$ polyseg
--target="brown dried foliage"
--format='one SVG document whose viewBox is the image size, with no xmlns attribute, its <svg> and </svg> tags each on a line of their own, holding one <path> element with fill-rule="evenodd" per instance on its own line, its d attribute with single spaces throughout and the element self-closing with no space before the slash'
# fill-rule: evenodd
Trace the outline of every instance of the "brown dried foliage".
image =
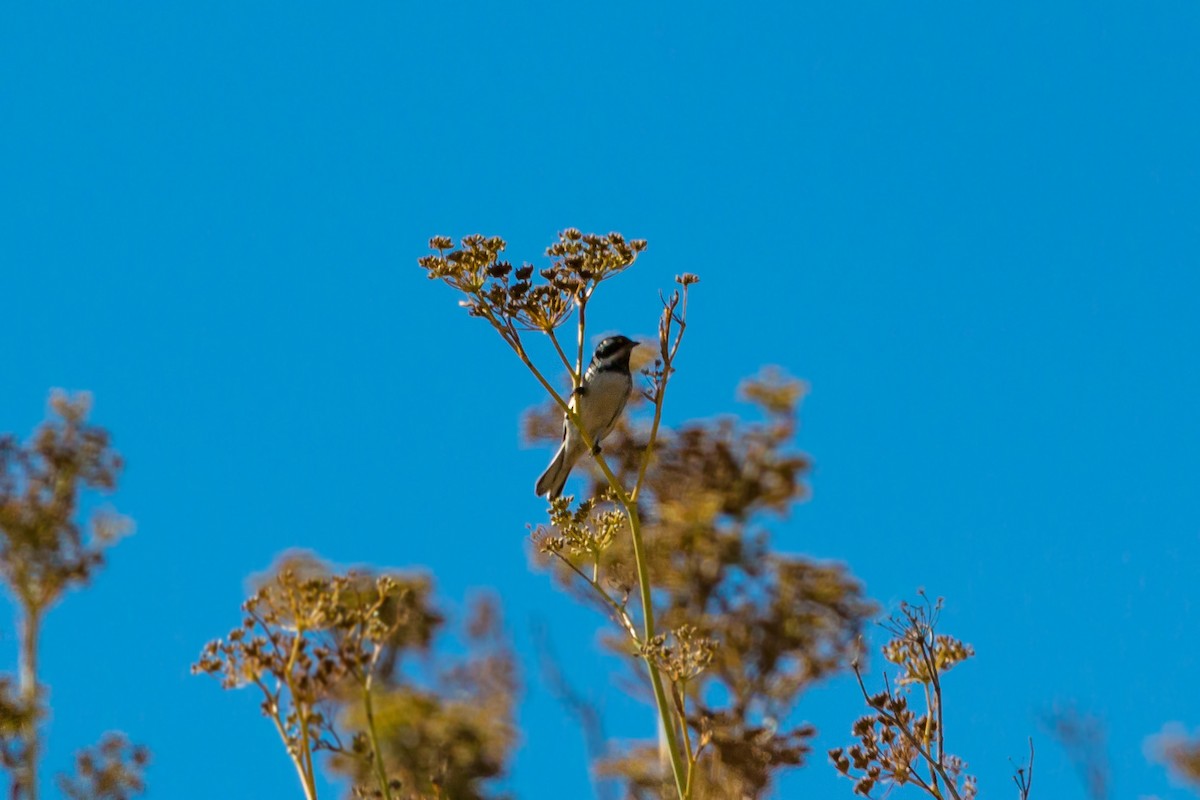
<svg viewBox="0 0 1200 800">
<path fill-rule="evenodd" d="M 585 303 L 599 283 L 626 270 L 646 247 L 645 240 L 627 240 L 617 232 L 604 236 L 568 229 L 545 251 L 551 260 L 550 266 L 539 270 L 527 263 L 515 268 L 500 257 L 508 245 L 501 237 L 465 236 L 457 248 L 449 237 L 440 236 L 430 239 L 430 247 L 437 253 L 420 258 L 418 262 L 430 279 L 440 279 L 467 296 L 462 303 L 471 315 L 499 322 L 506 339 L 522 330 L 552 331 L 569 319 L 580 299 Z"/>
<path fill-rule="evenodd" d="M 81 489 L 114 490 L 122 459 L 111 449 L 107 430 L 86 423 L 91 398 L 84 393 L 73 397 L 55 391 L 49 403 L 55 417 L 37 430 L 29 444 L 22 446 L 10 435 L 0 436 L 0 575 L 24 609 L 38 617 L 72 585 L 83 585 L 102 564 L 104 551 L 127 529 L 127 521 L 110 513 L 95 513 L 86 529 L 76 519 Z"/>
<path fill-rule="evenodd" d="M 310 554 L 296 553 L 284 557 L 268 574 L 258 579 L 259 588 L 245 604 L 243 625 L 206 646 L 193 671 L 215 676 L 226 690 L 254 685 L 263 696 L 262 712 L 272 721 L 295 767 L 307 797 L 316 798 L 317 754 L 327 752 L 331 769 L 350 778 L 355 796 L 392 798 L 459 797 L 470 800 L 489 796 L 485 782 L 500 775 L 515 737 L 512 719 L 515 685 L 510 648 L 501 635 L 498 616 L 489 605 L 478 606 L 468 632 L 474 655 L 428 677 L 432 684 L 423 688 L 407 677 L 406 660 L 413 655 L 430 665 L 432 643 L 445 621 L 433 605 L 431 580 L 422 575 L 354 570 L 339 575 Z"/>
<path fill-rule="evenodd" d="M 109 733 L 104 736 L 98 745 L 78 753 L 76 757 L 76 774 L 72 776 L 60 776 L 58 783 L 62 795 L 70 800 L 127 800 L 145 791 L 144 771 L 149 762 L 149 752 L 147 748 L 130 744 L 124 736 L 118 733 Z"/>
<path fill-rule="evenodd" d="M 946 750 L 943 711 L 942 676 L 952 668 L 975 654 L 970 645 L 936 631 L 943 600 L 931 601 L 922 593 L 922 601 L 915 604 L 901 603 L 899 612 L 882 625 L 893 636 L 882 648 L 885 658 L 900 669 L 893 680 L 885 674 L 884 690 L 874 694 L 867 691 L 857 660 L 853 666 L 859 685 L 871 713 L 856 720 L 851 729 L 858 742 L 850 747 L 830 749 L 829 756 L 838 772 L 855 781 L 854 792 L 869 798 L 877 786 L 915 785 L 937 800 L 947 797 L 957 800 L 972 800 L 977 794 L 975 778 L 965 772 L 966 762 Z M 916 711 L 909 691 L 919 689 Z"/>
</svg>

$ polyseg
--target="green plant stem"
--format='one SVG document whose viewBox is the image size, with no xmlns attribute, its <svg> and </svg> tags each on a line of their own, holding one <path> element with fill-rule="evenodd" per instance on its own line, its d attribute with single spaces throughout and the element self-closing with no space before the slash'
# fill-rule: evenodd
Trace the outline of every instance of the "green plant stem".
<svg viewBox="0 0 1200 800">
<path fill-rule="evenodd" d="M 277 695 L 273 694 L 259 678 L 255 677 L 253 681 L 268 699 L 271 719 L 286 749 L 290 751 L 287 733 L 282 720 L 279 715 L 279 711 Z M 290 757 L 304 791 L 306 800 L 316 800 L 315 787 L 310 786 L 300 761 L 293 757 Z"/>
<path fill-rule="evenodd" d="M 693 787 L 693 774 L 697 759 L 697 753 L 693 751 L 693 747 L 687 724 L 685 707 L 686 701 L 686 680 L 680 679 L 673 687 L 673 697 L 679 717 L 680 728 L 687 756 L 687 770 L 684 794 L 684 800 L 690 800 Z"/>
<path fill-rule="evenodd" d="M 657 389 L 654 401 L 655 410 L 645 452 L 638 471 L 634 487 L 630 495 L 631 501 L 636 503 L 641 491 L 653 452 L 661 422 L 666 389 L 672 369 L 672 363 L 680 345 L 683 333 L 686 328 L 685 316 L 674 317 L 674 304 L 669 304 L 666 309 L 666 314 L 660 326 L 660 342 L 663 359 L 662 372 L 662 379 Z M 671 320 L 677 321 L 679 326 L 673 345 L 669 345 L 670 325 Z M 687 295 L 686 285 L 681 296 L 684 307 L 683 314 L 686 315 Z"/>
<path fill-rule="evenodd" d="M 572 379 L 573 387 L 579 387 L 581 380 L 580 373 L 568 358 L 552 328 L 546 332 L 552 343 L 564 366 L 568 371 Z"/>
<path fill-rule="evenodd" d="M 641 533 L 641 524 L 636 504 L 626 497 L 622 502 L 628 517 L 634 547 L 635 561 L 643 610 L 643 625 L 645 641 L 650 642 L 656 635 L 653 612 L 651 587 Z M 648 668 L 655 697 L 670 752 L 673 775 L 680 798 L 687 798 L 686 776 L 659 669 L 650 659 L 644 659 Z"/>
<path fill-rule="evenodd" d="M 690 761 L 692 761 L 692 744 L 686 721 L 685 707 L 686 697 L 686 683 L 678 686 L 676 701 L 677 708 L 680 718 L 680 723 L 681 731 L 687 753 Z M 689 775 L 691 771 L 689 766 Z"/>
<path fill-rule="evenodd" d="M 371 664 L 372 673 L 368 674 L 363 685 L 363 700 L 368 729 L 373 755 L 373 763 L 378 781 L 385 800 L 392 800 L 392 795 L 383 762 L 383 757 L 380 748 L 374 713 L 371 689 L 374 665 L 380 651 L 376 650 L 372 657 Z"/>
<path fill-rule="evenodd" d="M 594 458 L 626 513 L 630 526 L 643 613 L 643 628 L 645 641 L 651 641 L 656 636 L 652 603 L 651 586 L 641 532 L 641 524 L 636 503 L 623 488 L 601 453 L 596 452 Z M 686 797 L 686 775 L 679 750 L 670 709 L 664 690 L 658 667 L 650 660 L 644 659 L 648 669 L 660 719 L 664 728 L 671 757 L 673 775 L 680 798 Z M 553 398 L 576 428 L 590 451 L 595 451 L 594 443 L 582 426 L 577 414 L 545 378 L 529 358 L 518 340 L 510 343 L 525 365 Z"/>
<path fill-rule="evenodd" d="M 15 793 L 13 797 L 21 797 L 25 800 L 37 800 L 38 793 L 37 766 L 39 755 L 38 716 L 37 712 L 38 692 L 37 674 L 38 642 L 40 631 L 40 613 L 31 602 L 26 602 L 20 632 L 19 679 L 19 689 L 22 702 L 30 714 L 29 720 L 22 732 L 23 748 L 23 761 L 18 772 L 15 788 L 22 788 L 25 793 Z"/>
<path fill-rule="evenodd" d="M 299 751 L 293 758 L 297 765 L 308 800 L 316 800 L 315 777 L 308 734 L 308 714 L 304 704 L 296 700 L 297 694 L 292 683 L 292 674 L 296 659 L 299 655 L 303 632 L 303 628 L 298 628 L 289 654 L 289 658 L 284 671 L 285 679 L 296 713 L 299 730 Z"/>
<path fill-rule="evenodd" d="M 930 730 L 936 710 L 937 762 L 940 768 L 944 759 L 944 733 L 942 713 L 942 696 L 938 666 L 935 651 L 929 641 L 933 636 L 933 631 L 931 627 L 921 630 L 920 644 L 921 653 L 931 683 L 925 683 L 926 700 L 928 712 L 925 736 L 926 745 L 933 753 L 933 744 Z M 937 786 L 937 774 L 932 773 L 932 782 L 935 790 Z"/>
<path fill-rule="evenodd" d="M 575 427 L 615 494 L 629 521 L 643 612 L 643 628 L 645 641 L 649 643 L 656 635 L 652 602 L 652 591 L 636 502 L 625 490 L 582 425 L 579 416 L 553 387 L 529 357 L 515 331 L 495 317 L 485 306 L 485 316 L 498 331 Z M 658 667 L 650 659 L 644 659 L 649 673 L 658 712 L 667 740 L 675 784 L 681 800 L 686 797 L 686 775 L 671 714 L 671 709 L 666 696 Z M 582 370 L 583 336 L 583 309 L 580 305 L 580 324 L 579 363 Z"/>
<path fill-rule="evenodd" d="M 584 372 L 584 351 L 586 308 L 587 301 L 590 297 L 590 291 L 585 287 L 576 298 L 576 304 L 578 312 L 577 340 L 578 344 L 576 370 L 578 381 L 576 388 L 581 385 Z"/>
</svg>

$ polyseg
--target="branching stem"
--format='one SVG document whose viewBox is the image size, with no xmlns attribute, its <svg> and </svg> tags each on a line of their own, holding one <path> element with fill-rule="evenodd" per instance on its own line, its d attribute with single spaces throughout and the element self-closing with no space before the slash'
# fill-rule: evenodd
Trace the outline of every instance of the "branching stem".
<svg viewBox="0 0 1200 800">
<path fill-rule="evenodd" d="M 565 368 L 567 369 L 572 379 L 573 388 L 578 388 L 581 382 L 581 370 L 571 363 L 561 345 L 553 329 L 547 332 L 550 339 Z"/>
<path fill-rule="evenodd" d="M 632 491 L 627 491 L 610 467 L 569 402 L 550 383 L 533 362 L 524 348 L 519 331 L 511 318 L 497 313 L 483 293 L 483 284 L 479 282 L 463 289 L 474 298 L 473 309 L 493 326 L 564 414 L 569 424 L 574 426 L 610 486 L 616 501 L 623 509 L 629 524 L 642 606 L 643 645 L 656 637 L 652 590 L 637 500 L 652 454 L 661 420 L 663 400 L 673 358 L 678 349 L 685 323 L 683 317 L 677 313 L 681 300 L 680 292 L 675 292 L 670 301 L 664 300 L 664 313 L 659 328 L 663 368 L 655 393 L 655 411 L 650 435 Z M 688 782 L 670 706 L 659 669 L 652 659 L 644 658 L 649 674 L 659 717 L 667 742 L 675 785 L 680 799 L 688 797 Z M 575 290 L 574 300 L 578 314 L 576 364 L 573 370 L 552 328 L 546 330 L 558 355 L 571 374 L 574 391 L 580 387 L 585 372 L 584 353 L 586 326 L 586 307 L 596 284 L 586 282 Z M 572 565 L 573 570 L 595 589 L 611 604 L 619 608 L 597 583 Z M 682 309 L 686 311 L 687 282 L 683 282 Z M 673 343 L 670 336 L 674 324 L 679 325 Z M 621 615 L 628 621 L 628 615 L 621 609 Z M 687 725 L 681 712 L 681 724 Z"/>
<path fill-rule="evenodd" d="M 858 665 L 852 667 L 861 691 L 868 704 L 872 708 L 886 721 L 898 730 L 910 744 L 914 747 L 927 763 L 942 779 L 953 800 L 962 800 L 953 781 L 942 766 L 916 735 L 909 729 L 907 724 L 890 713 L 886 709 L 872 705 L 870 701 L 870 695 L 862 678 Z M 937 790 L 935 781 L 934 786 L 926 790 L 937 797 L 941 797 L 941 793 Z M 889 688 L 889 697 L 891 692 Z"/>
<path fill-rule="evenodd" d="M 616 621 L 624 628 L 634 641 L 640 641 L 636 628 L 629 616 L 622 606 L 615 601 L 599 584 L 596 580 L 590 578 L 568 559 L 556 553 L 560 560 L 586 583 L 593 588 L 606 604 L 610 606 L 614 613 Z"/>
<path fill-rule="evenodd" d="M 571 424 L 575 427 L 588 450 L 594 454 L 594 459 L 623 509 L 629 522 L 643 613 L 643 638 L 648 642 L 656 635 L 652 599 L 652 591 L 636 499 L 627 492 L 581 423 L 579 416 L 567 401 L 550 383 L 529 357 L 515 328 L 508 322 L 497 317 L 487 306 L 482 297 L 478 296 L 482 315 L 493 325 L 562 411 Z M 644 659 L 648 670 L 659 716 L 667 741 L 675 784 L 680 798 L 686 797 L 686 773 L 682 758 L 669 704 L 658 667 L 650 659 Z M 586 293 L 579 305 L 578 380 L 582 380 Z M 661 404 L 662 390 L 659 391 L 656 404 L 655 425 L 652 436 L 656 435 L 658 422 L 661 418 Z M 643 476 L 654 443 L 652 438 L 648 445 L 639 475 Z"/>
<path fill-rule="evenodd" d="M 252 681 L 262 692 L 266 698 L 264 706 L 268 711 L 268 715 L 275 727 L 295 769 L 304 791 L 306 800 L 316 800 L 316 791 L 305 772 L 302 763 L 293 753 L 285 725 L 280 715 L 278 697 L 278 692 L 271 692 L 258 676 L 253 676 Z"/>
<path fill-rule="evenodd" d="M 293 680 L 293 674 L 295 663 L 300 653 L 300 649 L 303 642 L 303 628 L 298 626 L 284 671 L 284 678 L 295 709 L 298 731 L 297 735 L 299 751 L 291 756 L 297 764 L 308 800 L 316 800 L 315 775 L 308 733 L 308 712 L 306 703 L 298 699 Z"/>
</svg>

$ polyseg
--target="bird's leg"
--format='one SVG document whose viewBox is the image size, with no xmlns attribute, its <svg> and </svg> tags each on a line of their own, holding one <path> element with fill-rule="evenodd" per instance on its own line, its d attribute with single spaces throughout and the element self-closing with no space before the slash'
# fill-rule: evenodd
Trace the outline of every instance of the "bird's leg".
<svg viewBox="0 0 1200 800">
<path fill-rule="evenodd" d="M 598 455 L 602 452 L 602 450 L 599 444 L 595 444 L 592 448 L 591 453 L 594 457 Z"/>
</svg>

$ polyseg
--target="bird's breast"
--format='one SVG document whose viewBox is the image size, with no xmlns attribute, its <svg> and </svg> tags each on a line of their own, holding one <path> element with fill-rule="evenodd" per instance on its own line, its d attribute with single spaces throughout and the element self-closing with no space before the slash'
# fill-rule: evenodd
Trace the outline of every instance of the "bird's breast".
<svg viewBox="0 0 1200 800">
<path fill-rule="evenodd" d="M 613 371 L 605 371 L 596 373 L 588 382 L 586 391 L 579 399 L 578 410 L 585 428 L 590 431 L 594 431 L 598 428 L 611 426 L 614 417 L 623 409 L 632 387 L 631 376 Z"/>
</svg>

